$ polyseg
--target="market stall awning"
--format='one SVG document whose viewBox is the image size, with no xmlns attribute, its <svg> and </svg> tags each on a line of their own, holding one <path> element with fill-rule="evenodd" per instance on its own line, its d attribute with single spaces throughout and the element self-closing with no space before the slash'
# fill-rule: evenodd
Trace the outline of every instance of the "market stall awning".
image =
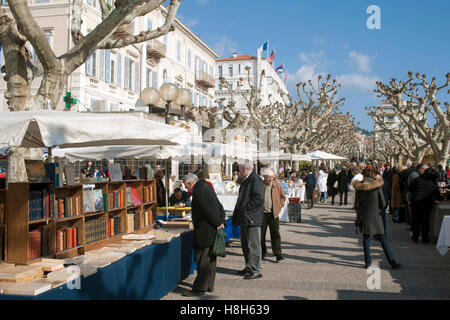
<svg viewBox="0 0 450 320">
<path fill-rule="evenodd" d="M 312 160 L 345 160 L 346 158 L 332 154 L 328 153 L 318 150 L 315 151 L 310 153 L 306 154 L 311 157 Z"/>
<path fill-rule="evenodd" d="M 0 117 L 0 146 L 19 147 L 55 147 L 66 148 L 123 145 L 185 145 L 189 140 L 188 134 L 185 129 L 150 120 L 135 117 L 125 114 L 103 114 L 54 111 L 24 111 L 22 112 L 1 112 Z"/>
</svg>

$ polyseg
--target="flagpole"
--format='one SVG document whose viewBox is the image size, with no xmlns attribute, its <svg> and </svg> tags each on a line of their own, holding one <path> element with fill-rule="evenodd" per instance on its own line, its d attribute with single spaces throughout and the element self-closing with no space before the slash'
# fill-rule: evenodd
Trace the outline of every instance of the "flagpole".
<svg viewBox="0 0 450 320">
<path fill-rule="evenodd" d="M 268 38 L 267 43 L 267 47 L 266 58 L 268 61 L 268 55 L 270 48 L 270 42 Z"/>
</svg>

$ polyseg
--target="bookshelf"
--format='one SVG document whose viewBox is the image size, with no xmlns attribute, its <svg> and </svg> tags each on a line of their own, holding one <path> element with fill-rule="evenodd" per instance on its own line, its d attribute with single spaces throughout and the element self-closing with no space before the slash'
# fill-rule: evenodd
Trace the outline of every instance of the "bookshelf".
<svg viewBox="0 0 450 320">
<path fill-rule="evenodd" d="M 83 185 L 67 186 L 55 188 L 53 183 L 10 183 L 8 190 L 0 190 L 0 204 L 4 203 L 6 207 L 6 220 L 4 224 L 0 223 L 0 236 L 5 235 L 3 259 L 8 262 L 22 264 L 27 264 L 42 257 L 55 258 L 70 258 L 121 240 L 123 235 L 130 232 L 139 233 L 145 233 L 155 227 L 156 215 L 156 180 L 129 180 L 118 182 L 101 182 L 92 184 L 90 189 Z M 127 188 L 134 188 L 141 203 L 137 205 L 127 206 Z M 140 222 L 136 224 L 132 231 L 127 229 L 127 219 L 130 214 L 140 218 Z M 100 190 L 90 192 L 85 190 Z"/>
</svg>

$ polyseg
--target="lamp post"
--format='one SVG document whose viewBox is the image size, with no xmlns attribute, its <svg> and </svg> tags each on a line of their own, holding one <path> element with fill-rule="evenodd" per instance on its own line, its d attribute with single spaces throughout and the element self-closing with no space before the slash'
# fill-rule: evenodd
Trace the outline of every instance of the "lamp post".
<svg viewBox="0 0 450 320">
<path fill-rule="evenodd" d="M 157 105 L 160 99 L 160 96 L 158 90 L 154 88 L 145 88 L 141 93 L 141 99 L 145 104 L 149 106 L 149 114 L 153 113 L 152 112 L 152 107 L 153 105 Z"/>
<path fill-rule="evenodd" d="M 170 104 L 173 102 L 177 100 L 179 94 L 179 90 L 177 86 L 173 84 L 169 83 L 168 83 L 161 85 L 159 92 L 160 98 L 166 102 L 165 119 L 165 123 L 169 125 L 169 120 Z"/>
<path fill-rule="evenodd" d="M 176 101 L 177 104 L 181 106 L 181 113 L 182 111 L 181 118 L 182 120 L 186 120 L 185 109 L 186 106 L 190 106 L 192 100 L 190 92 L 186 89 L 184 88 L 180 88 L 178 92 L 178 97 Z"/>
</svg>

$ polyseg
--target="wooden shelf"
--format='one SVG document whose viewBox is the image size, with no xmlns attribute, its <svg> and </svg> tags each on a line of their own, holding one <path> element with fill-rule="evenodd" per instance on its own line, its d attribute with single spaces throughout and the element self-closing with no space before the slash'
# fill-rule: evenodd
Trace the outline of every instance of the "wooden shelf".
<svg viewBox="0 0 450 320">
<path fill-rule="evenodd" d="M 85 213 L 78 215 L 59 218 L 55 217 L 29 221 L 29 212 L 30 192 L 34 191 L 45 190 L 49 191 L 49 199 L 55 215 L 57 217 L 58 207 L 54 206 L 55 200 L 81 197 L 81 211 L 84 206 L 84 201 L 83 183 L 70 186 L 66 185 L 56 188 L 52 182 L 35 182 L 31 183 L 13 183 L 9 184 L 8 190 L 1 190 L 0 195 L 5 199 L 7 206 L 6 224 L 0 225 L 0 233 L 3 229 L 6 236 L 5 262 L 24 264 L 38 261 L 44 256 L 31 260 L 29 259 L 30 231 L 45 232 L 46 242 L 41 244 L 42 252 L 49 258 L 70 258 L 92 250 L 99 249 L 109 244 L 118 242 L 122 240 L 123 235 L 127 234 L 127 213 L 138 213 L 149 212 L 149 225 L 133 232 L 145 233 L 156 227 L 156 201 L 145 202 L 137 206 L 114 208 L 104 211 Z M 156 198 L 156 180 L 147 180 L 137 179 L 113 182 L 97 181 L 89 183 L 97 189 L 101 189 L 103 194 L 122 191 L 121 203 L 126 204 L 126 188 L 131 187 L 136 189 L 138 197 L 142 200 L 148 196 L 147 200 Z M 58 231 L 67 227 L 78 229 L 77 240 L 78 246 L 58 252 L 56 252 Z M 109 219 L 114 217 L 121 217 L 122 233 L 109 237 L 107 235 Z M 103 239 L 86 244 L 86 233 L 90 233 L 91 238 L 95 232 L 93 228 L 99 228 L 94 237 L 106 237 Z M 102 229 L 106 230 L 105 234 L 97 232 Z M 64 209 L 73 211 L 74 206 Z M 152 188 L 151 191 L 143 188 Z"/>
<path fill-rule="evenodd" d="M 30 225 L 33 224 L 46 223 L 47 221 L 49 222 L 53 220 L 53 218 L 49 218 L 47 219 L 31 220 L 27 223 Z"/>
<path fill-rule="evenodd" d="M 83 215 L 77 215 L 79 216 L 74 216 L 62 218 L 58 218 L 54 220 L 57 222 L 58 224 L 58 222 L 62 222 L 78 219 L 82 219 L 83 217 Z"/>
</svg>

